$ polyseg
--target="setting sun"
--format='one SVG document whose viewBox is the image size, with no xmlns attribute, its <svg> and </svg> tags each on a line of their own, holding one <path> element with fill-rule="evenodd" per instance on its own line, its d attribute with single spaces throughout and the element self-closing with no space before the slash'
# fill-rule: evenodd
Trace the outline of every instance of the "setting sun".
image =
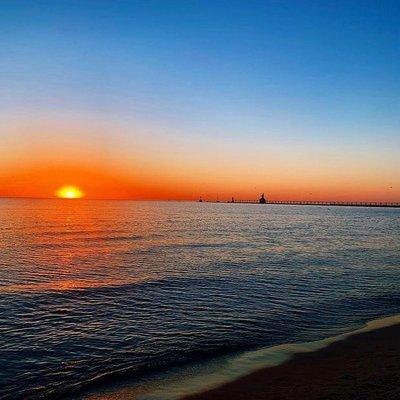
<svg viewBox="0 0 400 400">
<path fill-rule="evenodd" d="M 79 188 L 75 186 L 64 186 L 57 190 L 56 193 L 57 197 L 67 199 L 78 199 L 84 197 L 84 192 Z"/>
</svg>

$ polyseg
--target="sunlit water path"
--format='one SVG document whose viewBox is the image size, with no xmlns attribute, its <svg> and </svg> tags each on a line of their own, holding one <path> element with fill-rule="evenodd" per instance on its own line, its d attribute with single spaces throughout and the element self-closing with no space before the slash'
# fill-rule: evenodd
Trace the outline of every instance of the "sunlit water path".
<svg viewBox="0 0 400 400">
<path fill-rule="evenodd" d="M 174 366 L 208 359 L 214 356 L 288 343 L 309 341 L 331 336 L 370 319 L 400 313 L 400 209 L 383 209 L 159 202 L 92 201 L 85 200 L 2 200 L 0 207 L 0 399 L 51 398 L 64 393 L 72 393 L 85 386 L 98 384 L 109 377 L 142 377 L 155 371 L 163 372 Z"/>
</svg>

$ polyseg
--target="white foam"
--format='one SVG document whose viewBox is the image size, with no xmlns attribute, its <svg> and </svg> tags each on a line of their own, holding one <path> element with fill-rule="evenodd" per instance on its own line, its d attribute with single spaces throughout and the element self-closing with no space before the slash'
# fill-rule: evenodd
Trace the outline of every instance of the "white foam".
<svg viewBox="0 0 400 400">
<path fill-rule="evenodd" d="M 188 395 L 214 388 L 249 374 L 262 368 L 275 366 L 286 362 L 296 354 L 317 351 L 333 343 L 361 333 L 395 325 L 400 323 L 400 314 L 370 321 L 364 326 L 348 332 L 317 341 L 294 344 L 284 344 L 246 352 L 233 356 L 227 356 L 204 363 L 194 364 L 174 369 L 166 374 L 132 386 L 106 391 L 100 394 L 85 396 L 85 400 L 117 400 L 131 398 L 142 400 L 176 400 Z"/>
<path fill-rule="evenodd" d="M 265 367 L 275 366 L 289 360 L 296 354 L 317 351 L 335 342 L 344 340 L 350 336 L 398 324 L 400 323 L 400 315 L 396 315 L 370 321 L 364 326 L 355 330 L 317 341 L 294 344 L 285 344 L 261 349 L 254 351 L 249 351 L 233 357 L 223 357 L 218 361 L 214 361 L 202 366 L 190 369 L 190 367 L 183 369 L 175 377 L 171 377 L 152 392 L 139 397 L 142 400 L 175 400 L 191 394 L 214 388 Z"/>
</svg>

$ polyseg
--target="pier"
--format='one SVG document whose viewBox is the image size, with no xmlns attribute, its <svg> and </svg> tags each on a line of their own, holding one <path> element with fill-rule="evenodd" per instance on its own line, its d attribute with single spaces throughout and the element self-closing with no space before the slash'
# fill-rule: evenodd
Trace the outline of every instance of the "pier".
<svg viewBox="0 0 400 400">
<path fill-rule="evenodd" d="M 352 202 L 330 201 L 295 201 L 273 200 L 266 200 L 265 204 L 293 205 L 312 206 L 334 206 L 357 207 L 377 207 L 396 208 L 400 208 L 400 202 Z M 231 200 L 223 203 L 227 203 L 250 204 L 260 204 L 260 200 L 235 200 L 232 202 Z M 222 203 L 221 201 L 205 201 L 215 203 L 217 202 Z"/>
</svg>

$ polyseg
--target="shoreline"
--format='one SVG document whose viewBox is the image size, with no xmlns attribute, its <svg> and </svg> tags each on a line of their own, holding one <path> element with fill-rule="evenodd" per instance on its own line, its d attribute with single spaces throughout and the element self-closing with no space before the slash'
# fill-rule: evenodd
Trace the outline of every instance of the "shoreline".
<svg viewBox="0 0 400 400">
<path fill-rule="evenodd" d="M 358 363 L 362 365 L 365 360 L 367 366 L 377 358 L 381 363 L 380 371 L 385 370 L 385 364 L 395 376 L 396 380 L 400 379 L 400 314 L 370 321 L 358 328 L 320 340 L 311 342 L 283 344 L 247 352 L 234 356 L 227 356 L 210 362 L 173 369 L 159 377 L 154 376 L 145 382 L 128 382 L 95 389 L 77 397 L 82 400 L 118 400 L 122 399 L 153 400 L 224 400 L 228 398 L 233 400 L 284 399 L 290 400 L 335 399 L 377 399 L 383 397 L 366 397 L 365 393 L 359 398 L 353 392 L 349 398 L 343 393 L 335 397 L 318 394 L 318 390 L 325 387 L 324 382 L 340 382 L 339 386 L 343 384 L 341 377 L 332 373 L 338 373 L 336 366 L 346 364 L 350 369 Z M 370 377 L 373 371 L 348 371 L 343 373 L 345 384 L 352 381 L 351 376 L 362 378 L 367 372 Z M 298 397 L 302 386 L 307 388 L 305 397 Z M 293 389 L 293 382 L 300 377 L 304 377 L 302 381 L 296 381 L 296 389 Z M 377 348 L 381 347 L 379 354 L 369 354 Z M 345 352 L 354 347 L 355 352 L 351 352 L 352 358 Z M 315 378 L 319 376 L 321 368 L 324 372 L 316 383 Z M 399 390 L 394 398 L 400 398 Z M 294 390 L 294 397 L 290 397 L 290 393 Z M 388 378 L 389 376 L 380 375 L 380 378 Z M 386 399 L 393 399 L 385 393 Z M 276 395 L 277 390 L 284 391 Z M 311 374 L 308 379 L 305 374 Z M 316 392 L 315 398 L 312 391 Z"/>
<path fill-rule="evenodd" d="M 214 388 L 195 394 L 183 397 L 182 400 L 221 400 L 225 399 L 238 400 L 306 400 L 329 399 L 376 400 L 380 399 L 393 400 L 400 398 L 400 343 L 400 322 L 393 324 L 373 327 L 369 324 L 355 333 L 345 334 L 343 338 L 332 342 L 325 347 L 309 352 L 295 353 L 293 357 L 279 365 L 263 368 Z"/>
</svg>

